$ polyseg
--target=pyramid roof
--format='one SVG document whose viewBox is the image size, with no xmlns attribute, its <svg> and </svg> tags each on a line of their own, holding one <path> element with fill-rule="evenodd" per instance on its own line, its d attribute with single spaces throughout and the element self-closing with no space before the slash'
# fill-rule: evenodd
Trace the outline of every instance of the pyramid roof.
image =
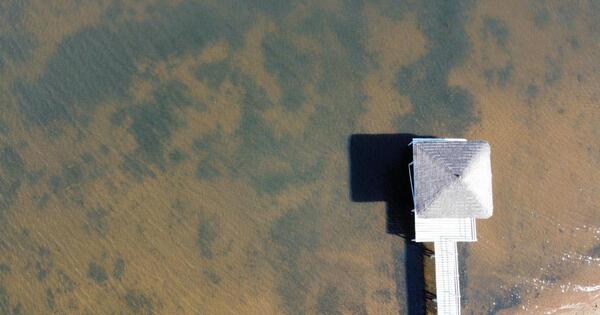
<svg viewBox="0 0 600 315">
<path fill-rule="evenodd" d="M 413 145 L 415 210 L 418 216 L 424 218 L 487 218 L 491 216 L 493 211 L 491 166 L 490 157 L 490 145 L 485 141 L 445 141 L 441 139 L 415 141 Z"/>
</svg>

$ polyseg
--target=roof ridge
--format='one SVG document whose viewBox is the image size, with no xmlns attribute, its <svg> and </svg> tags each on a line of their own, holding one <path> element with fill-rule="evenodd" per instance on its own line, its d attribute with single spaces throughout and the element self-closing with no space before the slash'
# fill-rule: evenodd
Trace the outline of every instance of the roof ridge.
<svg viewBox="0 0 600 315">
<path fill-rule="evenodd" d="M 437 165 L 442 166 L 446 169 L 453 175 L 459 177 L 462 175 L 465 170 L 467 165 L 463 165 L 462 167 L 458 164 L 452 162 L 452 159 L 448 159 L 446 155 L 442 154 L 431 154 L 440 149 L 439 148 L 435 148 L 425 145 L 421 145 L 417 147 L 419 147 L 421 151 L 429 157 L 431 161 L 435 162 Z M 485 141 L 451 141 L 447 142 L 443 142 L 444 148 L 448 148 L 451 150 L 462 149 L 470 146 L 475 143 L 481 143 Z M 482 149 L 477 146 L 476 150 L 470 151 L 467 152 L 468 160 L 475 156 Z"/>
<path fill-rule="evenodd" d="M 420 150 L 423 155 L 428 159 L 434 164 L 438 166 L 438 167 L 446 172 L 452 180 L 444 185 L 438 189 L 432 194 L 432 198 L 428 199 L 424 205 L 420 206 L 421 210 L 424 210 L 430 206 L 442 192 L 450 186 L 460 178 L 460 176 L 456 176 L 448 166 L 437 159 L 434 158 L 419 146 L 417 146 L 417 150 Z"/>
<path fill-rule="evenodd" d="M 477 197 L 473 192 L 467 189 L 463 189 L 467 187 L 467 186 L 463 181 L 457 180 L 449 184 L 439 191 L 435 193 L 430 202 L 428 202 L 428 207 L 437 202 L 440 196 L 444 193 L 451 189 L 456 188 L 451 186 L 457 186 L 461 188 L 463 188 L 462 192 L 467 195 L 478 203 L 481 204 L 480 200 Z"/>
<path fill-rule="evenodd" d="M 452 179 L 454 180 L 445 185 L 433 193 L 431 198 L 428 200 L 426 204 L 421 207 L 421 211 L 419 212 L 426 212 L 426 209 L 430 207 L 438 198 L 441 194 L 447 190 L 456 183 L 460 184 L 460 182 L 456 179 Z"/>
<path fill-rule="evenodd" d="M 422 151 L 430 160 L 440 167 L 445 170 L 451 175 L 455 176 L 456 177 L 461 177 L 459 176 L 463 174 L 455 174 L 451 168 L 450 170 L 450 166 L 447 160 L 441 155 L 433 156 L 426 150 L 425 151 L 426 146 L 418 146 L 418 149 Z M 458 142 L 460 141 L 455 141 Z"/>
</svg>

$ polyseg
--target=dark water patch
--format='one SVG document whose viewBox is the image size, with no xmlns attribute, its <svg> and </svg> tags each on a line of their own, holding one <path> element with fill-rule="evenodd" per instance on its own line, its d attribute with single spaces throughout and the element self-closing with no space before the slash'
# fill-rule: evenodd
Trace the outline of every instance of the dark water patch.
<svg viewBox="0 0 600 315">
<path fill-rule="evenodd" d="M 0 119 L 0 135 L 8 135 L 10 131 L 10 128 L 6 122 L 1 118 Z M 1 65 L 0 68 L 1 70 Z"/>
<path fill-rule="evenodd" d="M 118 109 L 110 115 L 110 121 L 113 126 L 122 126 L 127 119 L 127 112 L 125 108 L 121 108 L 119 109 Z"/>
<path fill-rule="evenodd" d="M 98 150 L 101 154 L 106 156 L 110 151 L 109 150 L 108 146 L 104 145 L 106 144 L 101 144 L 100 146 L 99 144 Z"/>
<path fill-rule="evenodd" d="M 372 2 L 376 3 L 378 10 L 381 15 L 392 19 L 398 21 L 402 20 L 406 15 L 409 11 L 414 10 L 415 4 L 409 1 L 404 1 L 400 2 L 392 0 L 377 0 Z"/>
<path fill-rule="evenodd" d="M 240 6 L 246 10 L 252 11 L 259 10 L 267 14 L 271 17 L 277 20 L 280 20 L 287 16 L 297 5 L 296 3 L 292 2 L 273 0 L 235 0 L 232 4 L 235 8 L 239 10 Z"/>
<path fill-rule="evenodd" d="M 281 274 L 278 280 L 275 288 L 277 293 L 281 299 L 282 305 L 281 305 L 286 314 L 303 314 L 307 312 L 306 302 L 308 295 L 308 291 L 318 278 L 312 273 L 306 270 L 301 266 L 299 262 L 288 261 L 284 263 L 276 266 Z"/>
<path fill-rule="evenodd" d="M 41 169 L 39 170 L 32 170 L 27 173 L 27 180 L 29 184 L 34 185 L 38 184 L 45 174 L 45 170 Z"/>
<path fill-rule="evenodd" d="M 600 244 L 596 245 L 590 250 L 589 255 L 590 256 L 596 258 L 600 258 Z"/>
<path fill-rule="evenodd" d="M 292 184 L 310 181 L 318 178 L 319 163 L 311 162 L 320 160 L 316 158 L 310 161 L 300 158 L 304 153 L 298 141 L 305 145 L 309 139 L 300 135 L 286 135 L 282 137 L 275 137 L 273 128 L 269 122 L 264 119 L 262 110 L 273 106 L 266 93 L 257 83 L 247 76 L 234 69 L 230 69 L 231 82 L 243 90 L 242 115 L 239 128 L 235 135 L 241 141 L 240 145 L 232 155 L 222 155 L 218 153 L 223 140 L 219 132 L 204 136 L 194 142 L 194 151 L 202 154 L 197 167 L 197 174 L 200 179 L 212 179 L 218 176 L 243 172 L 254 187 L 261 193 L 276 194 Z M 313 83 L 314 79 L 308 78 L 300 72 L 307 70 L 307 65 L 301 62 L 305 59 L 315 59 L 294 45 L 286 36 L 267 37 L 263 42 L 263 50 L 273 58 L 269 70 L 281 81 L 291 82 L 295 80 L 302 80 L 301 84 L 283 83 L 282 89 L 287 89 L 287 100 L 281 102 L 296 106 L 301 104 L 290 100 L 304 97 L 304 84 Z M 261 166 L 266 159 L 271 159 L 278 155 L 286 165 L 285 171 L 278 170 L 266 171 Z M 352 63 L 342 56 L 331 55 L 331 59 L 343 59 L 343 62 L 338 61 L 334 72 L 339 73 L 339 68 L 349 68 Z M 335 125 L 335 121 L 326 121 L 317 130 L 307 126 L 308 134 L 324 133 L 326 128 Z M 353 108 L 346 103 L 348 91 L 340 88 L 334 92 L 344 96 L 337 102 L 344 103 L 347 109 Z M 327 115 L 348 125 L 348 120 L 338 114 Z M 349 80 L 353 79 L 353 75 L 346 75 L 344 79 Z M 325 143 L 319 142 L 322 147 L 329 148 Z M 317 142 L 315 137 L 310 137 L 311 142 Z M 292 62 L 291 58 L 301 58 Z M 300 32 L 310 33 L 306 29 Z M 280 152 L 287 152 L 282 157 Z M 302 78 L 294 78 L 301 74 Z M 314 116 L 322 116 L 320 112 Z"/>
<path fill-rule="evenodd" d="M 239 79 L 235 79 L 235 83 L 240 85 L 243 89 L 244 93 L 242 103 L 244 106 L 259 110 L 270 108 L 273 104 L 269 99 L 266 92 L 262 87 L 258 86 L 256 82 L 247 76 L 242 74 Z"/>
<path fill-rule="evenodd" d="M 84 175 L 80 163 L 73 163 L 71 164 L 67 164 L 63 165 L 61 175 L 63 182 L 66 186 L 76 185 L 81 183 L 84 179 Z"/>
<path fill-rule="evenodd" d="M 218 274 L 211 270 L 204 270 L 203 273 L 204 278 L 214 285 L 219 285 L 220 281 L 221 283 L 221 278 Z"/>
<path fill-rule="evenodd" d="M 242 109 L 242 115 L 239 128 L 236 135 L 241 141 L 228 168 L 238 171 L 244 171 L 252 185 L 261 193 L 275 194 L 292 184 L 313 181 L 321 175 L 318 171 L 322 165 L 317 157 L 309 160 L 300 158 L 306 155 L 305 146 L 310 144 L 305 136 L 296 140 L 294 135 L 285 135 L 281 137 L 275 137 L 275 133 L 270 123 L 265 120 L 259 107 L 251 106 L 255 104 L 264 107 L 270 106 L 269 102 L 264 100 L 262 91 L 251 88 L 246 95 L 246 103 Z M 264 170 L 261 166 L 264 161 L 278 156 L 286 165 L 286 170 Z M 251 87 L 255 84 L 242 81 L 242 86 Z M 317 133 L 318 130 L 307 127 L 308 133 Z"/>
<path fill-rule="evenodd" d="M 98 284 L 102 284 L 108 280 L 108 276 L 106 271 L 103 266 L 100 265 L 95 262 L 90 262 L 88 265 L 87 277 L 92 280 L 96 283 Z"/>
<path fill-rule="evenodd" d="M 113 0 L 111 3 L 104 12 L 103 17 L 105 19 L 113 21 L 122 16 L 124 12 L 123 6 L 121 1 L 117 0 Z"/>
<path fill-rule="evenodd" d="M 93 233 L 100 236 L 105 236 L 107 232 L 108 228 L 108 211 L 103 208 L 96 208 L 89 210 L 86 214 L 86 220 L 84 226 L 85 229 L 88 234 L 92 234 Z"/>
<path fill-rule="evenodd" d="M 91 110 L 98 104 L 112 97 L 123 97 L 127 91 L 127 84 L 135 70 L 132 48 L 116 33 L 105 27 L 97 27 L 85 29 L 63 40 L 59 45 L 54 55 L 49 59 L 46 72 L 35 82 L 20 81 L 16 83 L 15 88 L 21 104 L 20 108 L 27 118 L 36 123 L 47 124 L 60 120 L 73 121 Z"/>
<path fill-rule="evenodd" d="M 177 165 L 187 160 L 188 158 L 187 154 L 183 151 L 180 149 L 174 149 L 169 152 L 169 160 L 173 165 Z"/>
<path fill-rule="evenodd" d="M 264 89 L 259 87 L 252 79 L 234 70 L 230 75 L 234 84 L 241 88 L 243 92 L 241 123 L 234 136 L 240 140 L 240 144 L 232 154 L 222 154 L 220 148 L 227 140 L 220 131 L 207 134 L 195 139 L 192 146 L 193 150 L 199 157 L 196 172 L 198 178 L 204 180 L 211 180 L 223 175 L 233 175 L 238 176 L 240 172 L 246 174 L 245 178 L 250 181 L 252 186 L 262 193 L 274 193 L 273 187 L 284 187 L 289 184 L 309 179 L 315 166 L 297 157 L 302 149 L 292 143 L 291 136 L 276 138 L 271 124 L 264 119 L 262 110 L 274 106 L 268 98 Z M 275 170 L 270 172 L 265 170 L 261 163 L 276 156 L 281 156 L 280 152 L 287 152 L 282 157 L 283 161 L 289 165 L 291 170 L 283 173 Z"/>
<path fill-rule="evenodd" d="M 28 60 L 32 57 L 34 49 L 37 47 L 37 42 L 32 34 L 26 31 L 24 16 L 25 7 L 28 1 L 17 0 L 19 1 L 4 1 L 0 6 L 0 20 L 6 23 L 0 31 L 0 72 L 7 63 L 11 62 L 20 64 Z"/>
<path fill-rule="evenodd" d="M 544 84 L 547 85 L 552 85 L 558 81 L 562 78 L 563 72 L 561 61 L 548 57 L 545 58 L 546 70 L 544 78 Z"/>
<path fill-rule="evenodd" d="M 160 105 L 172 108 L 176 108 L 180 107 L 189 106 L 195 103 L 193 99 L 190 94 L 189 88 L 184 84 L 178 81 L 172 80 L 163 84 L 156 89 L 153 93 L 153 97 L 155 102 Z"/>
<path fill-rule="evenodd" d="M 19 178 L 24 175 L 26 170 L 25 163 L 20 154 L 16 151 L 14 147 L 10 146 L 5 146 L 0 153 L 0 166 L 6 176 L 13 178 Z"/>
<path fill-rule="evenodd" d="M 37 46 L 37 42 L 32 34 L 26 31 L 24 16 L 25 8 L 29 1 L 19 0 L 13 1 L 3 1 L 0 5 L 0 20 L 6 23 L 0 31 L 0 72 L 10 62 L 18 64 L 25 62 L 31 58 L 34 50 Z"/>
<path fill-rule="evenodd" d="M 13 31 L 13 34 L 0 35 L 0 57 L 1 63 L 5 63 L 4 58 L 9 58 L 14 61 L 19 62 L 23 62 L 31 58 L 32 54 L 34 50 L 37 45 L 32 35 L 24 33 L 21 31 Z"/>
<path fill-rule="evenodd" d="M 95 157 L 91 154 L 91 153 L 87 152 L 81 155 L 81 159 L 84 164 L 89 165 L 95 163 L 96 161 Z"/>
<path fill-rule="evenodd" d="M 535 9 L 534 18 L 533 16 L 534 24 L 539 27 L 543 27 L 549 24 L 550 20 L 550 11 L 546 8 L 545 7 L 541 8 Z"/>
<path fill-rule="evenodd" d="M 488 309 L 488 314 L 492 315 L 497 313 L 501 310 L 511 308 L 521 304 L 521 292 L 522 290 L 520 286 L 516 285 L 510 288 L 505 292 L 504 292 L 499 295 L 494 296 L 494 301 L 493 306 Z"/>
<path fill-rule="evenodd" d="M 192 148 L 194 152 L 208 154 L 214 151 L 215 147 L 218 146 L 219 142 L 221 139 L 221 132 L 214 132 L 212 133 L 203 135 L 194 139 L 192 144 Z"/>
<path fill-rule="evenodd" d="M 169 81 L 160 86 L 153 94 L 154 101 L 142 104 L 138 104 L 127 109 L 126 114 L 131 120 L 128 130 L 134 137 L 137 143 L 136 156 L 144 162 L 152 164 L 163 170 L 166 168 L 165 151 L 165 145 L 170 139 L 171 135 L 176 128 L 183 126 L 184 122 L 176 116 L 175 110 L 184 106 L 194 105 L 195 103 L 189 95 L 189 89 L 181 83 L 176 81 Z M 121 119 L 114 118 L 114 123 L 118 124 L 122 123 Z M 145 173 L 138 172 L 137 174 L 141 175 Z M 121 115 L 118 111 L 115 115 Z"/>
<path fill-rule="evenodd" d="M 580 14 L 580 8 L 578 3 L 564 3 L 560 5 L 556 11 L 556 20 L 559 24 L 561 26 L 571 29 L 574 27 L 578 17 Z"/>
<path fill-rule="evenodd" d="M 495 79 L 495 73 L 494 69 L 486 69 L 483 71 L 483 75 L 485 79 L 488 86 L 494 83 Z"/>
<path fill-rule="evenodd" d="M 304 183 L 316 181 L 321 176 L 323 168 L 323 160 L 318 160 L 311 163 L 298 160 L 293 160 L 289 162 L 290 170 L 280 171 L 267 171 L 257 175 L 252 180 L 260 192 L 270 194 L 277 194 L 294 185 Z"/>
<path fill-rule="evenodd" d="M 155 303 L 152 298 L 149 297 L 143 293 L 133 290 L 128 290 L 124 297 L 125 304 L 126 304 L 129 310 L 135 314 L 146 315 L 151 315 L 155 313 Z"/>
<path fill-rule="evenodd" d="M 153 172 L 147 164 L 142 161 L 131 155 L 126 155 L 123 160 L 121 164 L 121 168 L 127 173 L 133 176 L 136 180 L 141 181 L 145 177 L 149 177 L 153 178 L 157 175 Z"/>
<path fill-rule="evenodd" d="M 351 1 L 343 4 L 338 13 L 333 13 L 322 10 L 315 10 L 303 20 L 299 28 L 300 32 L 314 37 L 317 39 L 330 38 L 329 33 L 334 34 L 337 42 L 330 45 L 323 45 L 323 55 L 319 56 L 321 60 L 318 65 L 323 74 L 317 85 L 317 92 L 323 96 L 332 96 L 341 100 L 341 106 L 349 110 L 358 105 L 355 100 L 350 104 L 343 104 L 348 96 L 355 97 L 357 92 L 360 93 L 361 87 L 357 84 L 366 73 L 367 69 L 374 64 L 372 59 L 367 54 L 365 41 L 367 34 L 365 18 L 363 12 L 363 3 L 356 1 Z M 337 44 L 343 48 L 338 50 Z"/>
<path fill-rule="evenodd" d="M 498 68 L 489 68 L 484 70 L 483 74 L 485 79 L 488 86 L 495 85 L 502 87 L 506 87 L 512 75 L 513 71 L 513 66 L 512 62 L 508 62 L 507 64 L 502 67 Z"/>
<path fill-rule="evenodd" d="M 309 290 L 316 278 L 315 274 L 311 271 L 304 259 L 319 246 L 320 237 L 317 226 L 318 211 L 310 203 L 299 208 L 290 210 L 272 223 L 270 234 L 270 239 L 274 244 L 273 253 L 275 260 L 273 267 L 281 274 L 277 280 L 276 289 L 282 301 L 282 308 L 289 314 L 306 313 L 306 302 Z"/>
<path fill-rule="evenodd" d="M 33 196 L 33 199 L 34 203 L 38 209 L 44 209 L 47 205 L 50 200 L 51 196 L 49 193 L 46 192 L 38 196 Z"/>
<path fill-rule="evenodd" d="M 273 127 L 263 117 L 261 111 L 255 108 L 246 105 L 242 109 L 242 115 L 239 130 L 236 134 L 241 141 L 240 145 L 237 149 L 229 167 L 232 170 L 245 172 L 252 186 L 262 193 L 276 193 L 279 189 L 273 189 L 275 180 L 279 184 L 286 184 L 296 182 L 300 180 L 306 170 L 310 172 L 311 168 L 302 169 L 307 162 L 297 157 L 301 156 L 300 147 L 294 146 L 290 136 L 285 136 L 278 139 L 274 135 Z M 261 163 L 267 159 L 271 159 L 276 156 L 282 156 L 282 160 L 293 169 L 283 176 L 278 176 L 276 171 L 266 171 L 261 167 Z M 280 152 L 285 152 L 283 157 Z"/>
<path fill-rule="evenodd" d="M 20 315 L 24 314 L 22 306 L 20 303 L 14 304 L 11 300 L 11 298 L 8 293 L 4 286 L 0 285 L 0 314 L 5 315 L 3 314 L 10 315 Z"/>
<path fill-rule="evenodd" d="M 313 76 L 313 69 L 312 58 L 293 44 L 289 39 L 280 35 L 269 35 L 264 38 L 262 45 L 266 69 L 276 77 L 283 93 L 281 103 L 288 110 L 297 110 L 305 100 L 304 88 Z"/>
<path fill-rule="evenodd" d="M 198 225 L 197 230 L 197 235 L 196 244 L 198 248 L 200 255 L 205 258 L 210 259 L 214 257 L 215 253 L 213 247 L 215 242 L 218 238 L 220 233 L 219 228 L 219 223 L 216 217 L 212 216 L 202 216 Z"/>
<path fill-rule="evenodd" d="M 197 67 L 195 74 L 197 78 L 201 81 L 205 82 L 210 88 L 214 89 L 218 89 L 220 86 L 230 73 L 231 71 L 228 61 L 221 61 L 219 62 L 203 64 Z"/>
<path fill-rule="evenodd" d="M 530 104 L 535 100 L 539 93 L 539 87 L 534 83 L 532 83 L 528 85 L 525 90 L 525 97 L 528 103 Z"/>
<path fill-rule="evenodd" d="M 513 72 L 513 66 L 512 62 L 509 62 L 503 67 L 497 70 L 497 77 L 498 83 L 502 86 L 506 86 Z"/>
<path fill-rule="evenodd" d="M 56 292 L 64 294 L 64 293 L 68 293 L 73 292 L 77 285 L 64 271 L 58 269 L 57 273 L 58 281 L 58 285 L 56 291 Z"/>
<path fill-rule="evenodd" d="M 573 35 L 568 38 L 567 41 L 569 44 L 571 48 L 576 50 L 580 48 L 581 45 L 580 44 L 579 40 L 577 36 Z"/>
<path fill-rule="evenodd" d="M 25 163 L 21 156 L 13 146 L 7 145 L 0 152 L 0 168 L 2 171 L 0 174 L 0 222 L 4 219 L 7 212 L 10 207 L 15 201 L 23 181 L 27 175 Z"/>
<path fill-rule="evenodd" d="M 429 41 L 429 49 L 425 55 L 414 63 L 403 67 L 399 72 L 396 78 L 396 85 L 400 93 L 408 96 L 413 106 L 413 112 L 400 118 L 398 122 L 398 128 L 425 134 L 430 133 L 431 126 L 437 126 L 441 133 L 455 135 L 461 135 L 477 118 L 473 110 L 473 96 L 465 89 L 460 87 L 448 85 L 448 79 L 451 69 L 462 64 L 470 51 L 470 44 L 466 29 L 468 18 L 466 14 L 470 1 L 424 1 L 417 4 L 418 25 Z"/>
<path fill-rule="evenodd" d="M 55 296 L 51 288 L 47 288 L 46 291 L 46 303 L 48 307 L 50 310 L 54 310 L 56 307 L 56 303 Z"/>
<path fill-rule="evenodd" d="M 348 311 L 352 314 L 357 315 L 368 315 L 367 309 L 365 304 L 355 304 L 355 303 L 347 306 Z"/>
<path fill-rule="evenodd" d="M 125 264 L 125 260 L 121 257 L 117 257 L 113 262 L 113 268 L 112 275 L 114 279 L 120 280 L 123 278 L 125 271 L 126 266 Z"/>
<path fill-rule="evenodd" d="M 11 272 L 11 268 L 8 264 L 2 263 L 0 263 L 0 275 L 5 275 L 10 273 Z"/>
<path fill-rule="evenodd" d="M 46 71 L 35 82 L 21 81 L 16 82 L 15 89 L 24 115 L 32 121 L 46 125 L 58 121 L 80 121 L 93 113 L 96 106 L 110 99 L 122 99 L 126 96 L 132 77 L 136 72 L 136 61 L 142 58 L 158 60 L 192 51 L 197 51 L 218 39 L 226 39 L 235 47 L 239 47 L 243 41 L 243 33 L 249 20 L 241 16 L 231 20 L 226 11 L 218 12 L 211 8 L 191 1 L 186 1 L 174 7 L 167 5 L 155 5 L 148 8 L 147 12 L 151 17 L 144 21 L 125 21 L 118 23 L 112 28 L 101 26 L 86 28 L 64 39 L 58 46 L 53 56 L 48 60 Z"/>
<path fill-rule="evenodd" d="M 215 166 L 215 160 L 210 158 L 206 158 L 198 162 L 196 169 L 196 176 L 198 179 L 207 180 L 212 180 L 219 177 L 221 173 Z"/>
<path fill-rule="evenodd" d="M 275 138 L 272 126 L 264 119 L 260 111 L 249 106 L 242 107 L 242 115 L 239 128 L 236 136 L 239 136 L 242 141 L 236 153 L 241 167 L 248 170 L 252 169 L 258 162 L 275 154 L 280 150 L 285 150 L 284 146 L 284 140 L 279 140 Z"/>
<path fill-rule="evenodd" d="M 174 229 L 181 225 L 189 222 L 190 215 L 193 211 L 187 207 L 185 202 L 179 199 L 177 199 L 171 203 L 171 209 L 169 213 L 169 223 L 168 225 L 170 229 Z"/>
<path fill-rule="evenodd" d="M 590 23 L 589 21 L 588 27 L 594 32 L 596 37 L 600 31 L 600 3 L 599 3 L 595 1 L 588 1 L 587 6 L 584 11 L 587 13 Z"/>
<path fill-rule="evenodd" d="M 491 38 L 495 40 L 497 46 L 500 47 L 505 48 L 509 37 L 509 33 L 508 28 L 505 22 L 496 17 L 487 16 L 483 18 L 483 26 L 481 31 L 483 40 L 487 40 Z"/>
<path fill-rule="evenodd" d="M 39 281 L 43 281 L 48 278 L 53 268 L 54 264 L 53 260 L 51 256 L 51 252 L 49 248 L 41 245 L 38 249 L 36 258 L 35 267 L 36 276 Z"/>
<path fill-rule="evenodd" d="M 387 277 L 391 277 L 392 275 L 389 265 L 386 262 L 382 261 L 378 263 L 376 267 L 376 270 L 380 276 Z"/>
<path fill-rule="evenodd" d="M 319 295 L 317 303 L 317 310 L 318 314 L 324 314 L 331 315 L 342 314 L 340 307 L 340 300 L 341 298 L 340 293 L 335 286 L 327 286 Z"/>
<path fill-rule="evenodd" d="M 84 171 L 80 163 L 81 162 L 70 161 L 62 164 L 60 173 L 49 176 L 47 184 L 52 193 L 63 200 L 77 205 L 83 207 L 85 196 L 83 186 L 88 175 Z"/>
<path fill-rule="evenodd" d="M 3 19 L 6 19 L 9 25 L 21 25 L 22 23 L 26 7 L 31 2 L 28 0 L 6 0 L 8 1 L 3 1 L 0 7 L 1 8 L 0 13 Z"/>
<path fill-rule="evenodd" d="M 138 146 L 137 151 L 145 161 L 152 163 L 160 167 L 164 167 L 164 158 L 163 147 L 164 143 L 170 136 L 177 122 L 173 112 L 165 105 L 157 104 L 147 104 L 135 107 L 130 114 L 133 121 L 128 130 L 134 137 Z"/>
<path fill-rule="evenodd" d="M 318 211 L 311 204 L 306 204 L 299 208 L 291 210 L 287 212 L 273 222 L 270 233 L 271 239 L 280 247 L 285 251 L 293 255 L 288 258 L 294 260 L 305 251 L 314 251 L 319 244 L 319 234 L 317 228 Z"/>
<path fill-rule="evenodd" d="M 269 194 L 276 194 L 284 190 L 294 182 L 290 178 L 294 176 L 293 172 L 287 172 L 283 171 L 281 172 L 268 172 L 261 174 L 255 178 L 255 182 L 260 191 Z"/>
<path fill-rule="evenodd" d="M 392 294 L 389 289 L 378 289 L 373 292 L 373 296 L 375 300 L 379 303 L 387 304 L 391 302 L 392 300 Z"/>
<path fill-rule="evenodd" d="M 51 191 L 56 194 L 60 193 L 69 188 L 78 187 L 84 181 L 85 175 L 79 162 L 69 162 L 67 163 L 63 163 L 61 169 L 60 174 L 50 176 L 48 182 Z"/>
</svg>

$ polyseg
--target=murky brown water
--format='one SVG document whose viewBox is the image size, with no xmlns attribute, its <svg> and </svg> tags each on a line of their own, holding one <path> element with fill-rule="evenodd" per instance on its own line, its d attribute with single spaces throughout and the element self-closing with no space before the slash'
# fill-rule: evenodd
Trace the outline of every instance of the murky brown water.
<svg viewBox="0 0 600 315">
<path fill-rule="evenodd" d="M 569 302 L 579 280 L 589 288 L 600 284 L 600 50 L 600 6 L 593 1 L 400 1 L 307 1 L 294 4 L 276 1 L 27 1 L 2 1 L 0 17 L 0 314 L 403 314 L 408 312 L 404 239 L 386 232 L 386 203 L 358 203 L 350 200 L 348 149 L 349 136 L 359 133 L 408 133 L 486 139 L 492 144 L 495 210 L 493 218 L 478 223 L 478 242 L 466 246 L 463 276 L 464 309 L 466 314 L 537 312 L 540 303 L 554 308 Z M 599 291 L 583 292 L 589 298 Z"/>
</svg>

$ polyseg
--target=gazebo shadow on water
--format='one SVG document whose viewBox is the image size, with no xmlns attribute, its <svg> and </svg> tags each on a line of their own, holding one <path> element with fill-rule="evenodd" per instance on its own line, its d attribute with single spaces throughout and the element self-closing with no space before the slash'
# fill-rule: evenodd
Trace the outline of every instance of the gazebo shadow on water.
<svg viewBox="0 0 600 315">
<path fill-rule="evenodd" d="M 404 260 L 404 267 L 402 271 L 397 265 L 394 273 L 397 286 L 397 298 L 399 303 L 407 305 L 407 314 L 424 314 L 426 297 L 424 279 L 423 257 L 425 249 L 421 244 L 413 242 L 415 230 L 414 225 L 414 218 L 411 211 L 413 207 L 408 169 L 408 165 L 412 160 L 412 148 L 409 144 L 413 138 L 427 138 L 431 136 L 420 136 L 412 134 L 404 133 L 400 134 L 356 134 L 351 136 L 349 140 L 350 186 L 350 195 L 353 202 L 386 202 L 386 232 L 404 238 L 405 248 L 403 253 L 398 253 L 398 257 L 394 257 L 395 262 Z M 400 293 L 406 291 L 406 298 Z"/>
</svg>

